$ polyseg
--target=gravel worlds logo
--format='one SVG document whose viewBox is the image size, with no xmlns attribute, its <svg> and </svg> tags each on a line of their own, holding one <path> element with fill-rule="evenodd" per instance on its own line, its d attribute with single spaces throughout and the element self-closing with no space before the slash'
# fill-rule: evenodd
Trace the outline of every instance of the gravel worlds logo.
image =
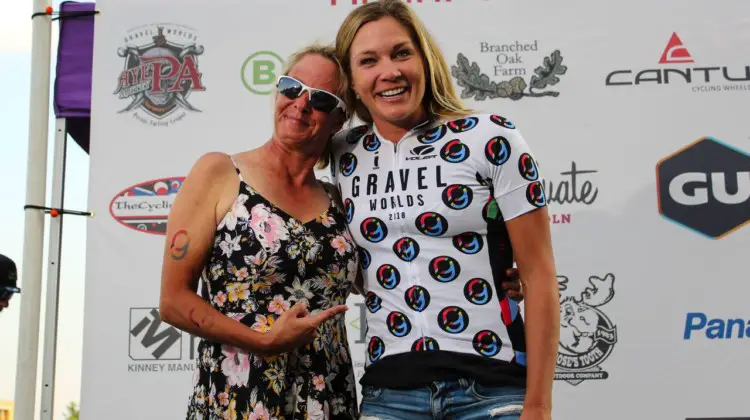
<svg viewBox="0 0 750 420">
<path fill-rule="evenodd" d="M 124 59 L 124 68 L 120 73 L 115 94 L 119 99 L 131 101 L 120 113 L 132 112 L 133 117 L 144 124 L 166 127 L 185 118 L 188 112 L 201 112 L 188 101 L 192 92 L 205 90 L 197 58 L 204 52 L 203 46 L 197 44 L 198 40 L 194 30 L 185 26 L 169 24 L 153 24 L 135 28 L 129 31 L 125 37 L 125 46 L 117 49 L 117 54 Z M 175 115 L 178 110 L 183 111 Z"/>
<path fill-rule="evenodd" d="M 459 87 L 463 88 L 461 98 L 482 101 L 488 99 L 504 99 L 519 100 L 526 97 L 557 97 L 559 92 L 551 89 L 560 82 L 560 76 L 567 73 L 567 66 L 563 65 L 563 57 L 559 50 L 555 50 L 548 56 L 539 55 L 538 40 L 531 42 L 516 42 L 508 44 L 493 44 L 489 42 L 480 42 L 478 46 L 479 62 L 471 61 L 464 53 L 459 53 L 456 64 L 451 66 L 451 72 Z M 541 65 L 532 64 L 540 61 Z"/>
<path fill-rule="evenodd" d="M 599 366 L 611 355 L 617 340 L 617 328 L 600 308 L 611 301 L 615 295 L 614 286 L 615 276 L 611 272 L 602 277 L 593 275 L 588 278 L 589 285 L 577 296 L 562 293 L 567 290 L 569 278 L 565 276 L 558 276 L 558 282 L 561 293 L 560 311 L 560 321 L 561 325 L 559 347 L 555 380 L 563 380 L 573 385 L 577 385 L 586 380 L 608 379 L 608 373 Z"/>
</svg>

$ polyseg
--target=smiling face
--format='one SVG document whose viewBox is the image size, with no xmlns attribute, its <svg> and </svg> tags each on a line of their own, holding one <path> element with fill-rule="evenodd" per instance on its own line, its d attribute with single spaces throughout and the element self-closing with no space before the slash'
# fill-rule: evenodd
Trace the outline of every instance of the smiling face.
<svg viewBox="0 0 750 420">
<path fill-rule="evenodd" d="M 343 121 L 343 114 L 338 110 L 334 110 L 331 114 L 313 109 L 309 102 L 310 98 L 309 92 L 305 92 L 295 99 L 290 99 L 280 94 L 276 94 L 275 107 L 275 134 L 279 141 L 297 148 L 301 146 L 308 150 L 317 152 L 321 151 L 332 134 L 336 132 Z M 311 53 L 301 58 L 289 71 L 288 75 L 300 81 L 310 87 L 324 90 L 335 94 L 339 86 L 339 71 L 337 65 L 330 60 L 318 54 Z"/>
<path fill-rule="evenodd" d="M 362 103 L 369 111 L 375 124 L 379 126 L 388 125 L 409 129 L 425 118 L 426 114 L 423 101 L 426 87 L 425 69 L 423 55 L 406 29 L 395 19 L 390 16 L 365 24 L 359 29 L 352 43 L 349 56 L 351 67 L 352 87 Z"/>
</svg>

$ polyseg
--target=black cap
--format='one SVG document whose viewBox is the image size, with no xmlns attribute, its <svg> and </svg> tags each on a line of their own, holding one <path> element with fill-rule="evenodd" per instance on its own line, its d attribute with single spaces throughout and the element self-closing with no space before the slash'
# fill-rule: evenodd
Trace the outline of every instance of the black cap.
<svg viewBox="0 0 750 420">
<path fill-rule="evenodd" d="M 10 259 L 4 255 L 0 254 L 0 287 L 9 286 L 16 287 L 17 283 L 17 271 L 15 263 Z"/>
</svg>

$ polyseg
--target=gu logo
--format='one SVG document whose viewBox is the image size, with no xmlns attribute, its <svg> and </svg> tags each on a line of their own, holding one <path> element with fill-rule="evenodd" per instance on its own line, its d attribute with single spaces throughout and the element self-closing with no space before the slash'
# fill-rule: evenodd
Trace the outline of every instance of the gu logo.
<svg viewBox="0 0 750 420">
<path fill-rule="evenodd" d="M 160 24 L 142 26 L 132 30 L 125 36 L 125 46 L 118 48 L 117 54 L 124 59 L 124 68 L 119 74 L 117 86 L 114 93 L 119 99 L 129 99 L 130 103 L 119 113 L 134 112 L 133 117 L 144 123 L 154 126 L 167 126 L 183 119 L 186 113 L 166 119 L 179 109 L 194 112 L 200 112 L 187 100 L 192 92 L 205 90 L 198 64 L 198 56 L 204 52 L 203 46 L 197 44 L 197 37 L 190 28 L 176 25 Z M 146 115 L 141 115 L 137 110 L 142 111 Z"/>
<path fill-rule="evenodd" d="M 180 360 L 182 356 L 182 335 L 180 331 L 170 325 L 162 323 L 158 310 L 154 308 L 130 308 L 130 315 L 129 352 L 130 358 L 137 361 L 152 360 Z"/>
<path fill-rule="evenodd" d="M 659 161 L 656 167 L 658 208 L 661 215 L 670 221 L 701 234 L 711 239 L 720 239 L 739 229 L 750 221 L 750 154 L 710 137 L 704 137 L 692 143 Z"/>
<path fill-rule="evenodd" d="M 587 379 L 608 379 L 608 373 L 598 366 L 609 357 L 617 341 L 617 334 L 616 327 L 600 308 L 611 300 L 614 296 L 614 284 L 615 277 L 611 272 L 602 278 L 595 276 L 589 276 L 589 285 L 577 296 L 568 295 L 560 300 L 560 339 L 555 380 L 564 380 L 572 385 L 577 385 Z M 557 276 L 560 292 L 566 291 L 568 280 L 567 276 Z"/>
</svg>

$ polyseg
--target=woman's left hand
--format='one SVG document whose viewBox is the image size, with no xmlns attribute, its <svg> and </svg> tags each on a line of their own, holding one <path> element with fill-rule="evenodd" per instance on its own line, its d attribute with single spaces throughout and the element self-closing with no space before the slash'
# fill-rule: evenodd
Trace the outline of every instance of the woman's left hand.
<svg viewBox="0 0 750 420">
<path fill-rule="evenodd" d="M 522 302 L 524 297 L 523 293 L 522 284 L 520 280 L 519 272 L 517 268 L 510 268 L 506 272 L 508 279 L 502 282 L 502 288 L 510 298 L 518 302 Z"/>
</svg>

